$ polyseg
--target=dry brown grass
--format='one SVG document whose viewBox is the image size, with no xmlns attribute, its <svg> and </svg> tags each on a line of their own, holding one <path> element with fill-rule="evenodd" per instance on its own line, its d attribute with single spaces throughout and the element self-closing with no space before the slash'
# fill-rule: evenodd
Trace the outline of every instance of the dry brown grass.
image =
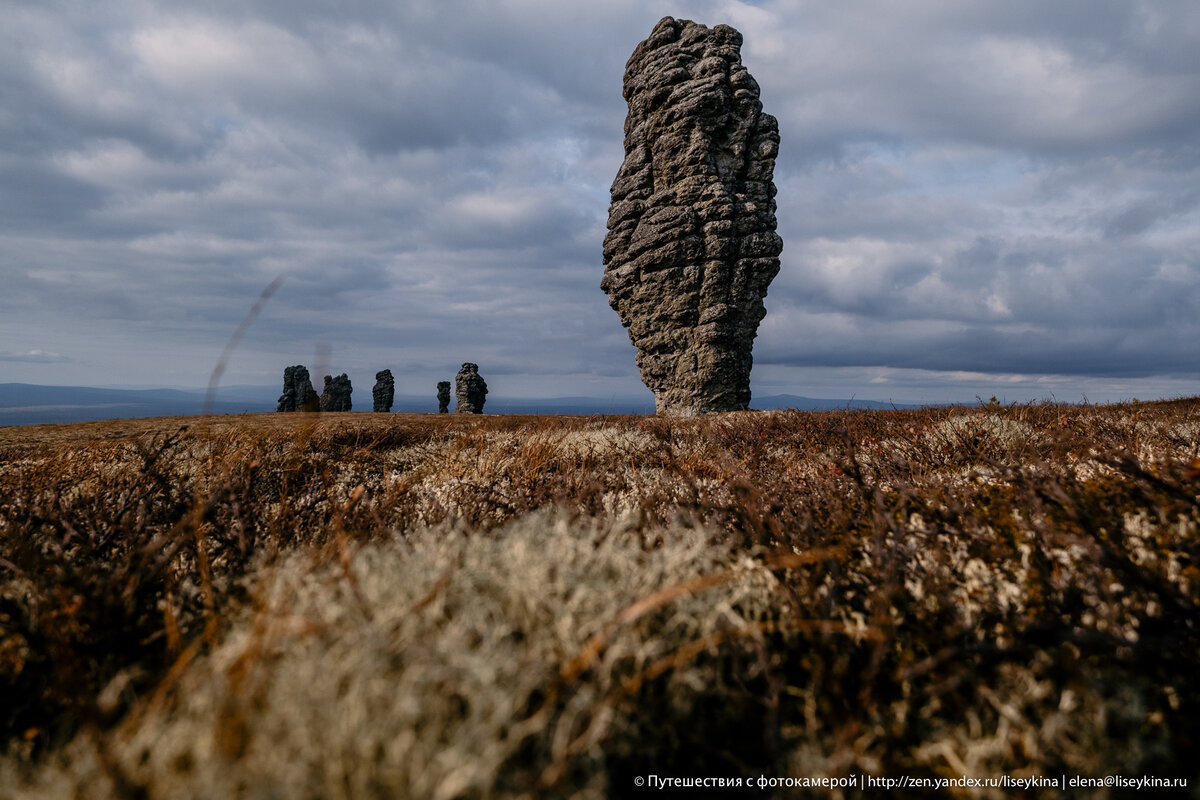
<svg viewBox="0 0 1200 800">
<path fill-rule="evenodd" d="M 1089 407 L 1045 405 L 835 413 L 761 412 L 692 419 L 364 414 L 276 414 L 0 428 L 0 792 L 37 796 L 555 796 L 624 793 L 635 775 L 940 775 L 1195 774 L 1200 688 L 1192 674 L 1200 658 L 1200 400 Z"/>
</svg>

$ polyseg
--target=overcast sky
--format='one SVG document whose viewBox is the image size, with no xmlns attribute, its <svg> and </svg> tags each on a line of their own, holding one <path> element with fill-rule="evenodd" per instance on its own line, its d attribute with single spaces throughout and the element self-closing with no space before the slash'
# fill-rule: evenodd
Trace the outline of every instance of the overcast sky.
<svg viewBox="0 0 1200 800">
<path fill-rule="evenodd" d="M 735 26 L 744 34 L 743 61 L 761 85 L 764 109 L 778 117 L 782 141 L 776 172 L 783 267 L 770 290 L 754 353 L 753 392 L 920 402 L 1055 398 L 1071 402 L 1200 394 L 1200 2 L 1004 1 L 985 2 L 736 2 L 377 0 L 1 1 L 0 3 L 0 382 L 205 386 L 221 352 L 260 293 L 278 275 L 284 279 L 227 363 L 223 384 L 280 384 L 285 365 L 349 374 L 367 404 L 375 370 L 391 368 L 400 394 L 430 393 L 465 361 L 478 362 L 494 396 L 644 395 L 628 336 L 599 288 L 610 185 L 622 157 L 624 61 L 664 14 Z"/>
</svg>

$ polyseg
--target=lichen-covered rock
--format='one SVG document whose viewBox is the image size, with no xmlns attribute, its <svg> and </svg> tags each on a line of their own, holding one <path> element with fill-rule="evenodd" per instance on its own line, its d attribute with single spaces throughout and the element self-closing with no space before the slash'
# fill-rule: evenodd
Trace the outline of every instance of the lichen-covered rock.
<svg viewBox="0 0 1200 800">
<path fill-rule="evenodd" d="M 352 390 L 352 385 L 347 375 L 344 373 L 334 378 L 328 375 L 324 377 L 324 389 L 320 398 L 320 409 L 324 412 L 347 412 L 352 410 L 351 396 Z"/>
<path fill-rule="evenodd" d="M 746 409 L 750 399 L 751 347 L 764 313 L 763 297 L 779 269 L 782 240 L 776 233 L 773 173 L 780 138 L 776 118 L 762 112 L 758 85 L 740 61 L 741 33 L 726 25 L 710 27 L 666 16 L 627 61 L 623 92 L 628 104 L 624 143 L 625 159 L 613 182 L 604 257 L 605 271 L 601 285 L 635 345 L 643 382 L 654 392 L 658 413 L 680 415 Z"/>
<path fill-rule="evenodd" d="M 285 367 L 283 392 L 278 401 L 277 411 L 282 412 L 307 411 L 319 411 L 320 401 L 311 382 L 308 370 L 302 365 Z"/>
<path fill-rule="evenodd" d="M 451 382 L 447 381 L 440 381 L 437 385 L 438 413 L 448 413 L 448 410 L 451 397 Z"/>
<path fill-rule="evenodd" d="M 394 401 L 394 378 L 389 368 L 376 373 L 376 382 L 372 390 L 373 398 L 373 412 L 390 412 Z"/>
<path fill-rule="evenodd" d="M 455 384 L 456 402 L 455 413 L 473 413 L 478 414 L 482 412 L 488 390 L 485 380 L 478 374 L 478 365 L 469 362 L 463 364 L 456 378 Z"/>
</svg>

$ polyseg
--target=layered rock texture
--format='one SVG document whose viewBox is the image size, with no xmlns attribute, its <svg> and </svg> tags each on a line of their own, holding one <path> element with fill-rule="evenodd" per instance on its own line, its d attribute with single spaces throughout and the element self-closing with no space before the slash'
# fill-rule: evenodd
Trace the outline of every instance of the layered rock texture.
<svg viewBox="0 0 1200 800">
<path fill-rule="evenodd" d="M 437 385 L 438 413 L 448 413 L 449 405 L 451 397 L 451 383 L 448 381 L 440 381 Z"/>
<path fill-rule="evenodd" d="M 283 392 L 278 401 L 277 411 L 282 412 L 305 411 L 319 411 L 320 403 L 319 398 L 313 387 L 308 370 L 303 365 L 287 366 L 284 372 Z"/>
<path fill-rule="evenodd" d="M 478 373 L 478 365 L 464 362 L 455 380 L 456 408 L 455 413 L 482 413 L 487 393 L 487 386 L 485 381 Z"/>
<path fill-rule="evenodd" d="M 376 382 L 372 391 L 374 412 L 390 412 L 394 401 L 394 378 L 389 368 L 376 373 Z"/>
<path fill-rule="evenodd" d="M 666 16 L 627 61 L 623 94 L 628 103 L 624 145 L 625 158 L 612 185 L 602 285 L 635 346 L 643 381 L 654 392 L 658 413 L 681 415 L 746 409 L 750 399 L 751 346 L 765 312 L 763 299 L 780 266 L 782 240 L 776 233 L 773 170 L 780 140 L 776 118 L 762 112 L 757 83 L 740 61 L 741 34 L 727 25 L 707 26 Z"/>
<path fill-rule="evenodd" d="M 336 377 L 324 376 L 324 389 L 320 398 L 320 410 L 324 412 L 347 412 L 352 410 L 351 396 L 352 390 L 352 385 L 347 375 L 344 373 Z"/>
</svg>

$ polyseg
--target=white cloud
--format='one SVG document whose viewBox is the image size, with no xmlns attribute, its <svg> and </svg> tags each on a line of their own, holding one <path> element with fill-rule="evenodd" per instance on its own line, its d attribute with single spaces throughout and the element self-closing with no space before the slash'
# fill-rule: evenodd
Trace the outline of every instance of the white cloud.
<svg viewBox="0 0 1200 800">
<path fill-rule="evenodd" d="M 9 362 L 35 364 L 52 364 L 69 363 L 69 359 L 57 353 L 36 349 L 21 353 L 6 352 L 0 351 L 0 361 Z"/>
<path fill-rule="evenodd" d="M 249 91 L 296 91 L 319 85 L 319 56 L 310 44 L 275 26 L 259 22 L 225 23 L 199 17 L 176 17 L 161 23 L 137 30 L 130 37 L 131 51 L 150 80 L 174 91 L 221 95 Z"/>
</svg>

